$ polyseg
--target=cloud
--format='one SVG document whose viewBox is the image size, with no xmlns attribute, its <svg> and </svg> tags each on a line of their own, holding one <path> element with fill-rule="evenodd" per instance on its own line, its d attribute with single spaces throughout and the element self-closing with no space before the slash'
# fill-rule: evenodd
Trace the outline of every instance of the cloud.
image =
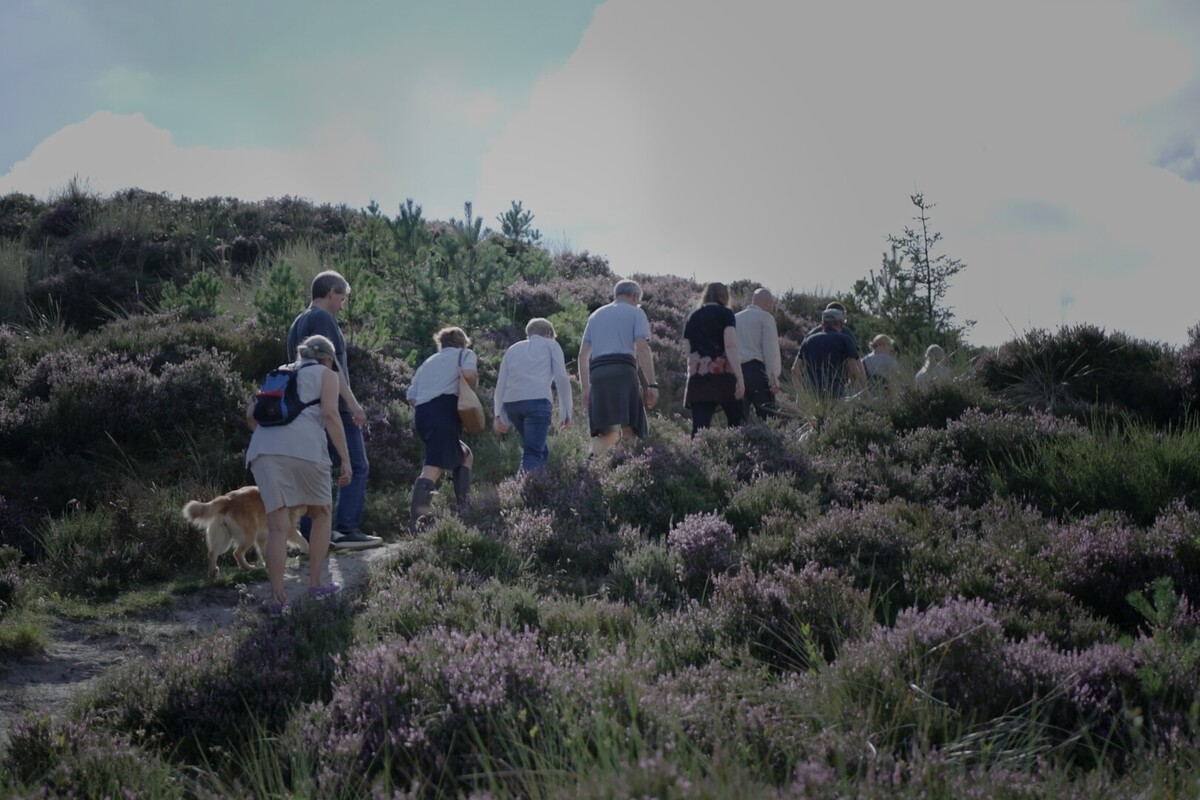
<svg viewBox="0 0 1200 800">
<path fill-rule="evenodd" d="M 130 187 L 191 197 L 232 196 L 250 200 L 288 195 L 323 200 L 334 199 L 366 205 L 365 187 L 370 186 L 372 163 L 378 156 L 377 149 L 367 136 L 359 132 L 325 128 L 310 147 L 291 150 L 256 148 L 217 149 L 206 147 L 178 147 L 170 133 L 149 123 L 141 114 L 122 115 L 98 111 L 80 123 L 64 127 L 37 146 L 32 153 L 0 178 L 0 192 L 20 191 L 44 197 L 60 189 L 76 176 L 102 195 Z"/>
<path fill-rule="evenodd" d="M 1189 219 L 1200 213 L 1200 190 L 1156 166 L 1130 120 L 1141 110 L 1168 101 L 1185 88 L 1192 63 L 1180 43 L 1140 29 L 1128 4 L 1099 2 L 1087 7 L 1022 0 L 1001 4 L 967 4 L 945 0 L 865 4 L 644 2 L 611 0 L 600 7 L 571 60 L 536 85 L 528 107 L 511 119 L 482 160 L 477 206 L 490 209 L 520 198 L 549 237 L 565 234 L 576 248 L 607 254 L 617 272 L 669 272 L 706 280 L 753 277 L 777 289 L 844 290 L 878 263 L 887 238 L 912 222 L 911 192 L 920 191 L 934 203 L 933 226 L 944 234 L 944 251 L 968 264 L 949 297 L 963 316 L 980 320 L 972 339 L 980 343 L 999 343 L 1021 327 L 1058 325 L 1063 313 L 1060 297 L 1071 294 L 1073 316 L 1152 338 L 1181 342 L 1196 315 L 1184 298 L 1155 295 L 1164 312 L 1158 320 L 1126 320 L 1127 286 L 1171 286 L 1191 250 Z"/>
</svg>

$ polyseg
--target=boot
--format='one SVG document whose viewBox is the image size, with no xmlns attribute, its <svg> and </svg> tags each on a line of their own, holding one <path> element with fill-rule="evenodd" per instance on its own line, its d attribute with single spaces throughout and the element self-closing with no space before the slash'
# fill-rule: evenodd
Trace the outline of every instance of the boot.
<svg viewBox="0 0 1200 800">
<path fill-rule="evenodd" d="M 471 480 L 471 469 L 465 466 L 459 466 L 454 469 L 453 474 L 453 483 L 456 500 L 456 505 L 460 511 L 468 504 Z"/>
<path fill-rule="evenodd" d="M 413 485 L 410 513 L 412 523 L 414 527 L 420 518 L 431 513 L 432 507 L 432 497 L 435 484 L 431 479 L 419 477 Z"/>
</svg>

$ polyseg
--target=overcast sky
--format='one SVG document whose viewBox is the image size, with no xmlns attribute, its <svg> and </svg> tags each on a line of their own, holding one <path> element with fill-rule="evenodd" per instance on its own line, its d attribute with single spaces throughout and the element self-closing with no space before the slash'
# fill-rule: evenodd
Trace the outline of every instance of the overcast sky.
<svg viewBox="0 0 1200 800">
<path fill-rule="evenodd" d="M 911 222 L 910 193 L 924 192 L 945 253 L 967 263 L 948 298 L 962 317 L 978 320 L 970 340 L 995 345 L 1031 328 L 1085 322 L 1179 345 L 1200 318 L 1196 230 L 1200 221 L 1200 3 L 1189 0 L 863 0 L 859 2 L 657 0 L 375 1 L 268 0 L 1 0 L 0 13 L 0 189 L 50 197 L 76 175 L 101 195 L 133 185 L 178 196 L 300 197 L 361 207 L 374 198 L 391 215 L 410 196 L 434 219 L 461 215 L 466 200 L 490 223 L 516 199 L 534 212 L 545 241 L 606 255 L 617 273 L 674 273 L 703 280 L 757 279 L 775 290 L 842 291 L 878 265 L 888 237 Z"/>
</svg>

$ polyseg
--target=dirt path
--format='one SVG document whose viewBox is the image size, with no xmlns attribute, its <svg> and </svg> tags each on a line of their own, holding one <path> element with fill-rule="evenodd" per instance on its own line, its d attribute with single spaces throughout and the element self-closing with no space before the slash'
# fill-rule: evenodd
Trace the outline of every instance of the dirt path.
<svg viewBox="0 0 1200 800">
<path fill-rule="evenodd" d="M 11 725 L 27 711 L 46 712 L 56 717 L 68 710 L 75 697 L 98 680 L 108 670 L 136 656 L 152 655 L 162 648 L 232 624 L 239 594 L 237 588 L 213 588 L 178 597 L 170 608 L 149 618 L 84 623 L 62 622 L 52 630 L 53 640 L 44 654 L 0 663 L 0 746 L 7 742 Z M 334 553 L 328 563 L 334 581 L 347 589 L 362 584 L 371 565 L 393 553 L 396 547 L 386 546 L 354 553 Z M 307 590 L 307 561 L 290 562 L 284 583 L 290 598 L 300 598 Z M 270 590 L 264 574 L 261 580 L 246 587 L 257 599 L 266 602 Z"/>
</svg>

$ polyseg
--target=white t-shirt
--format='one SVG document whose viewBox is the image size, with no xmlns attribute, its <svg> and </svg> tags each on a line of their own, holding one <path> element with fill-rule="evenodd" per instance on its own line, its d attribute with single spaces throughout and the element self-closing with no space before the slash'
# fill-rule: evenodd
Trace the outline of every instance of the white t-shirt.
<svg viewBox="0 0 1200 800">
<path fill-rule="evenodd" d="M 414 406 L 420 405 L 443 395 L 457 395 L 461 354 L 461 369 L 471 371 L 477 370 L 477 356 L 472 350 L 453 347 L 445 347 L 425 360 L 414 375 L 407 393 L 408 400 Z"/>
</svg>

